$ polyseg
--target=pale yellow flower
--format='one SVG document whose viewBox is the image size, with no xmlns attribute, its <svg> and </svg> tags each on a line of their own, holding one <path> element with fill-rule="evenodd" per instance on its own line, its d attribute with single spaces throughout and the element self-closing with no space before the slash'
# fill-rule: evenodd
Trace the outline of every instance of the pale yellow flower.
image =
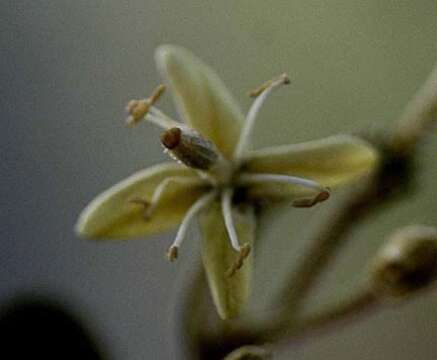
<svg viewBox="0 0 437 360">
<path fill-rule="evenodd" d="M 168 230 L 179 224 L 177 235 L 168 252 L 169 259 L 174 261 L 192 218 L 198 217 L 202 236 L 202 258 L 214 302 L 221 318 L 229 318 L 237 315 L 249 296 L 253 257 L 252 247 L 256 229 L 256 211 L 258 207 L 286 201 L 296 207 L 312 206 L 329 198 L 329 188 L 355 180 L 373 169 L 378 157 L 376 151 L 367 143 L 353 136 L 340 135 L 305 143 L 268 148 L 254 151 L 249 148 L 251 132 L 261 106 L 272 91 L 289 81 L 285 74 L 266 83 L 252 94 L 255 98 L 246 118 L 218 76 L 203 62 L 184 48 L 168 45 L 157 48 L 156 59 L 158 67 L 172 91 L 177 108 L 184 123 L 176 122 L 153 105 L 165 89 L 161 85 L 149 99 L 133 100 L 128 104 L 129 124 L 144 119 L 165 129 L 160 139 L 166 150 L 177 162 L 163 163 L 138 172 L 101 194 L 88 205 L 80 216 L 76 228 L 79 235 L 90 238 L 127 238 L 144 236 Z"/>
</svg>

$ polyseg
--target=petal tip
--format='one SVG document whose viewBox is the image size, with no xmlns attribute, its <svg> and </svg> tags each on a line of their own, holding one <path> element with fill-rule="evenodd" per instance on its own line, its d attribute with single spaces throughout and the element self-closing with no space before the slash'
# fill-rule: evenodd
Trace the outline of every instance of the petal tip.
<svg viewBox="0 0 437 360">
<path fill-rule="evenodd" d="M 334 141 L 348 143 L 352 146 L 350 150 L 354 150 L 354 155 L 361 159 L 361 163 L 363 167 L 362 172 L 371 172 L 377 165 L 380 159 L 380 154 L 377 148 L 373 144 L 366 140 L 360 137 L 348 134 L 340 134 L 330 138 Z"/>
<path fill-rule="evenodd" d="M 165 58 L 171 51 L 172 45 L 164 44 L 159 46 L 155 49 L 155 54 L 154 54 L 156 62 L 159 63 L 164 60 L 165 60 Z"/>
<path fill-rule="evenodd" d="M 239 311 L 231 311 L 228 309 L 222 309 L 218 307 L 217 308 L 217 312 L 221 320 L 231 320 L 237 318 L 239 314 Z"/>
<path fill-rule="evenodd" d="M 160 68 L 168 64 L 173 61 L 181 54 L 189 54 L 188 50 L 180 46 L 168 44 L 165 44 L 158 46 L 155 51 L 155 61 L 159 69 Z"/>
<path fill-rule="evenodd" d="M 77 236 L 84 239 L 94 239 L 98 237 L 98 235 L 95 230 L 90 226 L 89 225 L 89 206 L 87 206 L 81 213 L 78 218 L 74 226 L 74 231 Z"/>
</svg>

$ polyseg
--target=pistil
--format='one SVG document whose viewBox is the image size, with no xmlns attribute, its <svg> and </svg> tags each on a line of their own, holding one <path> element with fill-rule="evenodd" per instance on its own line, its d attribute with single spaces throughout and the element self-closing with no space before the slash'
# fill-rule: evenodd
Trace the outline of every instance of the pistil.
<svg viewBox="0 0 437 360">
<path fill-rule="evenodd" d="M 204 138 L 199 134 L 193 130 L 182 127 L 175 127 L 164 131 L 161 135 L 161 143 L 170 154 L 173 157 L 189 167 L 205 171 L 210 169 L 219 163 L 219 161 L 224 161 L 224 160 L 216 146 L 210 141 Z"/>
</svg>

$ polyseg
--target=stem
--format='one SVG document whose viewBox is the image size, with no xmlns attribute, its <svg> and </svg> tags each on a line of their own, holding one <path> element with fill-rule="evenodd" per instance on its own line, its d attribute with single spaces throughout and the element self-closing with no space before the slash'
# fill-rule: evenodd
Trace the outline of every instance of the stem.
<svg viewBox="0 0 437 360">
<path fill-rule="evenodd" d="M 278 297 L 278 302 L 281 301 L 286 307 L 286 315 L 283 321 L 288 321 L 294 317 L 300 305 L 320 275 L 339 252 L 340 248 L 344 243 L 347 235 L 358 222 L 364 219 L 365 215 L 369 212 L 373 192 L 373 182 L 371 182 L 362 189 L 351 195 L 348 199 L 327 222 L 320 232 L 316 235 L 302 261 L 298 267 L 285 282 L 286 286 L 284 286 Z"/>
<path fill-rule="evenodd" d="M 219 343 L 216 337 L 207 335 L 203 337 L 202 350 L 203 358 L 212 359 L 222 359 L 230 350 L 234 351 L 249 344 L 252 344 L 270 351 L 279 345 L 290 344 L 310 339 L 317 333 L 331 328 L 331 326 L 340 325 L 348 320 L 354 320 L 359 316 L 375 311 L 381 308 L 381 304 L 369 288 L 364 288 L 351 297 L 336 305 L 329 307 L 318 312 L 301 318 L 297 318 L 293 324 L 284 328 L 282 324 L 270 324 L 270 326 L 263 326 L 257 329 L 250 325 L 243 327 L 236 328 L 221 336 Z"/>
<path fill-rule="evenodd" d="M 206 283 L 201 265 L 198 266 L 184 292 L 178 313 L 176 336 L 186 358 L 193 359 L 198 358 L 199 339 L 201 335 L 201 328 L 202 318 L 205 313 L 205 299 L 207 296 L 206 291 Z"/>
<path fill-rule="evenodd" d="M 419 89 L 414 97 L 407 105 L 403 113 L 395 124 L 392 134 L 394 146 L 396 146 L 400 152 L 410 151 L 416 146 L 417 142 L 421 139 L 432 123 L 437 121 L 437 66 L 436 66 L 420 89 Z"/>
<path fill-rule="evenodd" d="M 371 310 L 376 310 L 380 304 L 379 299 L 370 289 L 364 289 L 342 303 L 309 316 L 296 321 L 296 325 L 284 336 L 285 339 L 280 341 L 286 341 L 288 336 L 292 339 L 299 337 L 300 338 L 315 331 L 319 331 L 346 321 L 347 320 L 351 320 L 359 315 L 367 313 Z"/>
</svg>

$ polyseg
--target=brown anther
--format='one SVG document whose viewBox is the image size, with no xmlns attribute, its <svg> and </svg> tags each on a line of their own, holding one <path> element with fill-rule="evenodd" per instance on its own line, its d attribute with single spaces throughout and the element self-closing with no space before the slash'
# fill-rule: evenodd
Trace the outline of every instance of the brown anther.
<svg viewBox="0 0 437 360">
<path fill-rule="evenodd" d="M 256 98 L 268 88 L 272 86 L 275 83 L 279 82 L 285 85 L 290 83 L 290 79 L 286 73 L 284 73 L 279 76 L 275 78 L 269 80 L 264 83 L 258 87 L 248 92 L 248 95 L 253 98 Z"/>
<path fill-rule="evenodd" d="M 330 196 L 330 191 L 329 189 L 325 189 L 318 194 L 315 199 L 316 203 L 322 202 L 328 200 Z"/>
<path fill-rule="evenodd" d="M 302 208 L 306 208 L 314 206 L 319 203 L 325 201 L 330 197 L 330 193 L 329 189 L 325 189 L 319 193 L 313 198 L 306 198 L 294 200 L 292 204 L 293 207 Z"/>
<path fill-rule="evenodd" d="M 134 198 L 130 200 L 129 199 L 129 203 L 142 206 L 144 211 L 143 214 L 144 219 L 147 220 L 150 218 L 150 211 L 149 213 L 150 205 L 151 205 L 149 201 L 139 198 Z"/>
<path fill-rule="evenodd" d="M 140 121 L 146 115 L 149 110 L 151 105 L 148 101 L 147 99 L 143 100 L 132 100 L 127 104 L 126 109 L 130 116 L 126 119 L 126 123 L 129 125 L 134 125 Z"/>
<path fill-rule="evenodd" d="M 170 150 L 175 148 L 180 143 L 181 139 L 182 132 L 180 128 L 175 127 L 165 131 L 161 134 L 160 139 L 162 143 L 166 148 Z"/>
<path fill-rule="evenodd" d="M 240 255 L 243 260 L 250 254 L 251 249 L 250 244 L 247 243 L 243 245 L 240 250 Z"/>
<path fill-rule="evenodd" d="M 161 97 L 165 90 L 165 85 L 161 84 L 154 89 L 151 96 L 145 99 L 139 100 L 130 100 L 126 107 L 126 111 L 130 114 L 126 120 L 128 125 L 134 125 L 144 118 L 149 111 L 151 106 L 158 101 L 160 97 Z"/>
<path fill-rule="evenodd" d="M 237 259 L 228 270 L 227 270 L 225 275 L 228 277 L 232 277 L 243 265 L 244 264 L 244 260 L 247 258 L 250 253 L 251 249 L 250 244 L 246 243 L 240 249 L 240 251 Z"/>
<path fill-rule="evenodd" d="M 172 262 L 176 260 L 178 256 L 178 247 L 176 246 L 171 246 L 167 251 L 166 256 L 169 261 Z"/>
<path fill-rule="evenodd" d="M 159 84 L 154 90 L 151 95 L 148 99 L 150 101 L 151 105 L 155 104 L 160 98 L 162 96 L 166 89 L 166 86 L 163 84 Z"/>
</svg>

